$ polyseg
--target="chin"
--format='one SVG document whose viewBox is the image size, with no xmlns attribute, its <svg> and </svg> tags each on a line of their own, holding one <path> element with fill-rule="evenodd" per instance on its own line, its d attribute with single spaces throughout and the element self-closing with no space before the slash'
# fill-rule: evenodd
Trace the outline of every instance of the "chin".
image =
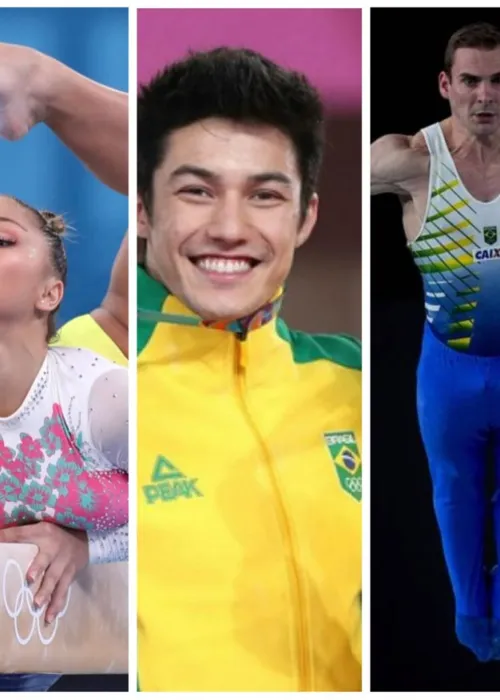
<svg viewBox="0 0 500 700">
<path fill-rule="evenodd" d="M 475 130 L 475 134 L 478 136 L 486 137 L 493 136 L 496 134 L 497 130 L 490 127 L 480 127 Z"/>
<path fill-rule="evenodd" d="M 498 133 L 500 125 L 497 117 L 489 123 L 484 123 L 482 124 L 475 121 L 469 122 L 469 129 L 472 134 L 485 135 L 493 135 Z"/>
<path fill-rule="evenodd" d="M 212 304 L 207 304 L 205 299 L 204 303 L 198 303 L 194 300 L 194 304 L 189 304 L 190 308 L 202 318 L 207 321 L 229 321 L 238 319 L 246 316 L 250 314 L 259 307 L 258 303 L 253 304 L 245 303 L 222 303 L 214 301 Z"/>
<path fill-rule="evenodd" d="M 251 313 L 251 310 L 247 307 L 239 306 L 227 307 L 229 306 L 219 307 L 215 306 L 213 307 L 200 309 L 199 314 L 204 320 L 211 321 L 230 321 L 239 319 Z"/>
</svg>

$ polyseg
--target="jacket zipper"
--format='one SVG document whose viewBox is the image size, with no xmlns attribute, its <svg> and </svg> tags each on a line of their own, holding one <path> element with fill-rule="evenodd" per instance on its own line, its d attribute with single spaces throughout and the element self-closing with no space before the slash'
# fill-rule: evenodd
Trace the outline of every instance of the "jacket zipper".
<svg viewBox="0 0 500 700">
<path fill-rule="evenodd" d="M 236 346 L 235 366 L 237 381 L 237 394 L 243 413 L 258 444 L 266 465 L 277 505 L 278 517 L 281 526 L 284 543 L 288 558 L 289 581 L 291 585 L 292 597 L 296 608 L 298 625 L 297 630 L 298 663 L 299 671 L 299 685 L 298 692 L 311 691 L 311 678 L 307 639 L 308 639 L 305 612 L 306 601 L 302 589 L 301 580 L 291 528 L 280 490 L 274 476 L 273 461 L 265 443 L 253 419 L 245 398 L 245 381 L 246 371 L 242 341 L 235 338 Z"/>
</svg>

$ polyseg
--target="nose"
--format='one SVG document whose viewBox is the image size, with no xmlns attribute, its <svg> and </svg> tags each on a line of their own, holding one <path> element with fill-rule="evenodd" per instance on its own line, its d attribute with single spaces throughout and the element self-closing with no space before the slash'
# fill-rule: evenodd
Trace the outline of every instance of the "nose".
<svg viewBox="0 0 500 700">
<path fill-rule="evenodd" d="M 486 104 L 492 101 L 493 97 L 493 87 L 489 80 L 481 80 L 478 85 L 476 94 L 478 99 L 481 103 Z"/>
<path fill-rule="evenodd" d="M 219 198 L 212 211 L 212 217 L 208 229 L 208 236 L 214 240 L 217 240 L 231 246 L 246 240 L 246 232 L 247 228 L 243 204 L 237 196 L 227 195 Z"/>
</svg>

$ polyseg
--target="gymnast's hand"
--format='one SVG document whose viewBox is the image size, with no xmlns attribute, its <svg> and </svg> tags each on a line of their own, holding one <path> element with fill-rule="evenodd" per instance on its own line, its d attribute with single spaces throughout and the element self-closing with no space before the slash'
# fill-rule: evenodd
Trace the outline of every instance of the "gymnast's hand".
<svg viewBox="0 0 500 700">
<path fill-rule="evenodd" d="M 78 573 L 88 564 L 89 558 L 88 542 L 86 533 L 67 529 L 55 524 L 44 522 L 9 528 L 0 531 L 0 543 L 19 544 L 33 544 L 37 546 L 39 551 L 29 568 L 27 574 L 28 583 L 38 584 L 36 593 L 34 597 L 35 605 L 40 608 L 47 604 L 45 615 L 46 622 L 50 624 L 64 608 L 69 587 Z"/>
<path fill-rule="evenodd" d="M 0 43 L 0 136 L 9 140 L 16 140 L 24 137 L 33 126 L 44 118 L 44 101 L 46 97 L 44 93 L 46 83 L 42 69 L 42 54 L 28 47 Z"/>
<path fill-rule="evenodd" d="M 85 77 L 56 59 L 28 47 L 0 43 L 0 138 L 16 141 L 26 135 L 35 124 L 43 121 L 69 149 L 105 184 L 123 194 L 128 194 L 128 94 L 110 88 Z"/>
</svg>

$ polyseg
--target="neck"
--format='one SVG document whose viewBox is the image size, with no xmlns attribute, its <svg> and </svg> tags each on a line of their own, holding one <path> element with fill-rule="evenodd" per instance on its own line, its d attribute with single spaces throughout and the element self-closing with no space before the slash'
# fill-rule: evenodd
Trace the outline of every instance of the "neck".
<svg viewBox="0 0 500 700">
<path fill-rule="evenodd" d="M 482 163 L 487 163 L 493 160 L 497 162 L 500 151 L 500 130 L 493 134 L 485 135 L 478 135 L 470 134 L 456 119 L 452 118 L 444 126 L 448 132 L 452 146 L 452 152 L 472 156 Z"/>
<path fill-rule="evenodd" d="M 169 306 L 162 311 L 153 311 L 143 308 L 139 305 L 139 320 L 154 322 L 162 321 L 180 325 L 197 326 L 226 331 L 236 334 L 242 340 L 246 339 L 249 332 L 268 324 L 278 315 L 283 301 L 284 287 L 278 290 L 272 299 L 248 315 L 239 318 L 224 320 L 204 319 L 191 309 L 180 299 L 173 297 L 159 277 L 149 267 L 144 267 L 150 278 L 154 279 L 170 296 L 176 300 L 177 306 L 175 313 Z"/>
<path fill-rule="evenodd" d="M 42 365 L 47 353 L 47 344 L 37 328 L 37 333 L 31 333 L 21 332 L 17 329 L 5 328 L 0 323 L 0 417 L 7 417 L 15 413 L 23 403 Z"/>
</svg>

